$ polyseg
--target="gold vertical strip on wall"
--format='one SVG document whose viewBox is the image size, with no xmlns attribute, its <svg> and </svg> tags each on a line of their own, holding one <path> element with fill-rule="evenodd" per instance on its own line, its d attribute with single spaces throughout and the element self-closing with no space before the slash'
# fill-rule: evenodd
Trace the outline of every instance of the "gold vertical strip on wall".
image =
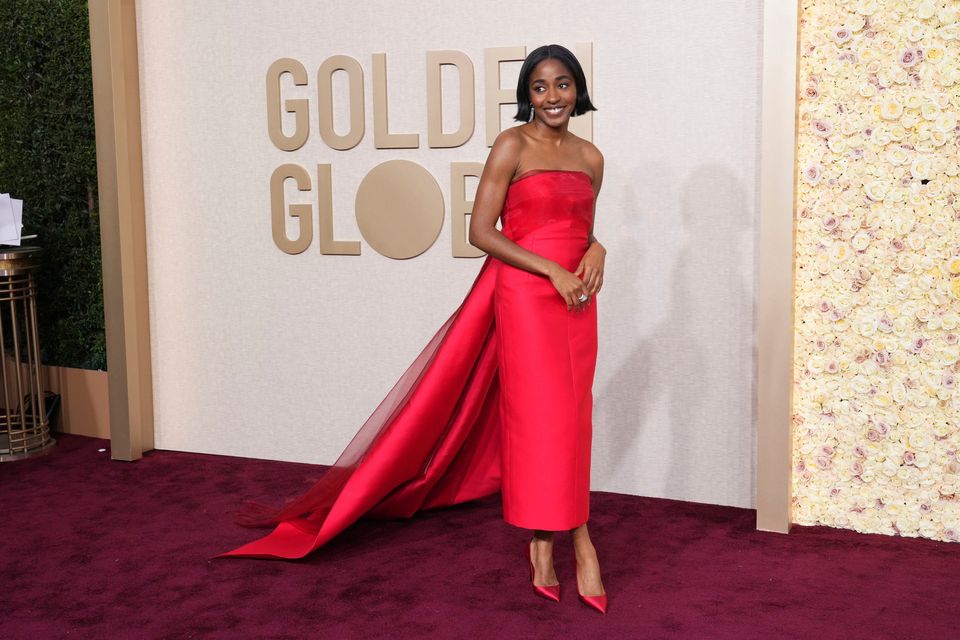
<svg viewBox="0 0 960 640">
<path fill-rule="evenodd" d="M 764 4 L 763 25 L 760 202 L 759 272 L 758 309 L 757 452 L 757 529 L 788 533 L 791 520 L 791 454 L 793 323 L 794 192 L 796 141 L 796 88 L 799 2 L 795 0 L 767 0 Z"/>
<path fill-rule="evenodd" d="M 153 405 L 148 303 L 145 224 L 136 16 L 134 0 L 90 0 L 89 5 L 93 75 L 98 177 L 109 390 L 111 446 L 113 459 L 133 460 L 154 447 Z"/>
</svg>

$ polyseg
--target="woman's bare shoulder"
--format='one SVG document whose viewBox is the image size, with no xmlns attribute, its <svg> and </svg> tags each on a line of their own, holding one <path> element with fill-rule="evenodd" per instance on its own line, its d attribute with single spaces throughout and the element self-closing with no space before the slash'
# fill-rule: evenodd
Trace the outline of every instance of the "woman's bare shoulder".
<svg viewBox="0 0 960 640">
<path fill-rule="evenodd" d="M 590 169 L 589 173 L 593 175 L 595 181 L 602 176 L 604 159 L 602 154 L 596 146 L 590 141 L 576 136 L 576 153 L 584 164 Z"/>
<path fill-rule="evenodd" d="M 514 126 L 499 133 L 488 155 L 485 165 L 484 174 L 490 176 L 495 175 L 499 178 L 510 179 L 514 176 L 519 166 L 519 161 L 525 144 L 523 136 Z"/>
</svg>

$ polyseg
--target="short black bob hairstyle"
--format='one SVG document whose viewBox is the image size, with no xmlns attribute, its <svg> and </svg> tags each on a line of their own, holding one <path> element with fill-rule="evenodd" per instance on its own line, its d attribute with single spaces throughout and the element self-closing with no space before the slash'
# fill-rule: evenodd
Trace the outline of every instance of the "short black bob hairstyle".
<svg viewBox="0 0 960 640">
<path fill-rule="evenodd" d="M 538 64 L 547 59 L 556 59 L 568 68 L 572 73 L 577 92 L 577 97 L 573 112 L 573 116 L 581 115 L 589 111 L 597 110 L 592 103 L 589 96 L 584 72 L 579 62 L 571 51 L 559 44 L 549 44 L 537 48 L 526 57 L 521 68 L 517 88 L 517 100 L 518 110 L 513 120 L 524 122 L 531 120 L 533 110 L 529 95 L 529 87 L 530 77 Z"/>
</svg>

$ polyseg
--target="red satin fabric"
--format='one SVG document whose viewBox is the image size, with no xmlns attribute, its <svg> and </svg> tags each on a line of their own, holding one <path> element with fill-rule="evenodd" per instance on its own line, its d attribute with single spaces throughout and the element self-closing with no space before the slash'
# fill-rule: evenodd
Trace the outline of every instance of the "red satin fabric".
<svg viewBox="0 0 960 640">
<path fill-rule="evenodd" d="M 308 492 L 280 510 L 255 512 L 249 523 L 278 525 L 269 535 L 220 556 L 301 559 L 361 517 L 408 517 L 418 511 L 470 501 L 502 490 L 505 520 L 522 527 L 561 530 L 585 523 L 589 513 L 589 494 L 592 388 L 597 345 L 595 301 L 582 312 L 569 312 L 549 280 L 487 257 L 468 295 L 368 419 L 334 465 Z M 503 232 L 518 244 L 550 258 L 572 271 L 586 250 L 594 195 L 589 177 L 582 172 L 546 171 L 527 173 L 509 187 L 502 216 Z"/>
<path fill-rule="evenodd" d="M 524 528 L 551 530 L 572 529 L 588 520 L 592 417 L 592 388 L 597 350 L 596 301 L 592 301 L 581 311 L 571 312 L 548 278 L 502 263 L 496 277 L 495 316 L 500 345 L 502 493 L 505 521 Z M 590 178 L 582 172 L 551 171 L 525 175 L 511 185 L 502 211 L 502 233 L 522 247 L 553 260 L 573 272 L 587 248 L 593 210 L 593 190 Z"/>
</svg>

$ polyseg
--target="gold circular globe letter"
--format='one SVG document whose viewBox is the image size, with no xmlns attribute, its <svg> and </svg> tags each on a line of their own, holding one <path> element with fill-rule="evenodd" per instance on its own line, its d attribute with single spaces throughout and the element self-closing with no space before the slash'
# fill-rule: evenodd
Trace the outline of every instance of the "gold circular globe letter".
<svg viewBox="0 0 960 640">
<path fill-rule="evenodd" d="M 404 160 L 391 160 L 375 166 L 363 179 L 357 191 L 355 203 L 355 214 L 360 231 L 365 240 L 380 254 L 395 259 L 408 259 L 421 254 L 435 242 L 442 228 L 444 213 L 444 201 L 439 185 L 431 174 L 419 164 Z"/>
</svg>

